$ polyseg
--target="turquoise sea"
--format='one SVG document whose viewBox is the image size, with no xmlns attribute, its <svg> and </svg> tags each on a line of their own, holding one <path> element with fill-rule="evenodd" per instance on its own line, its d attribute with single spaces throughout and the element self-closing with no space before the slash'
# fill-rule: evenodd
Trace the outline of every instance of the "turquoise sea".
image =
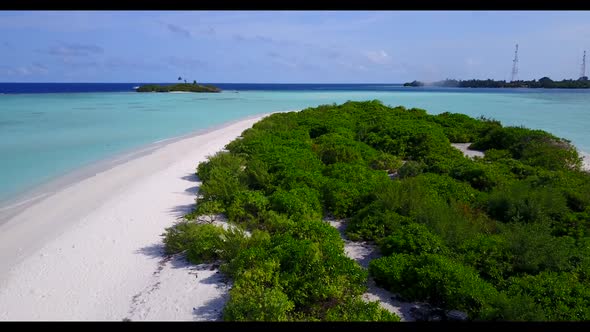
<svg viewBox="0 0 590 332">
<path fill-rule="evenodd" d="M 590 151 L 590 91 L 570 90 L 500 90 L 440 89 L 406 90 L 398 87 L 394 89 L 375 88 L 341 89 L 327 87 L 323 89 L 310 89 L 227 90 L 218 94 L 166 94 L 122 92 L 45 93 L 0 94 L 0 205 L 9 199 L 42 183 L 94 162 L 145 146 L 155 142 L 201 130 L 249 116 L 275 111 L 294 110 L 325 104 L 340 103 L 350 100 L 367 100 L 378 99 L 391 106 L 420 107 L 433 114 L 449 111 L 477 117 L 482 116 L 499 120 L 505 125 L 522 125 L 526 127 L 542 129 L 570 140 L 582 151 Z"/>
</svg>

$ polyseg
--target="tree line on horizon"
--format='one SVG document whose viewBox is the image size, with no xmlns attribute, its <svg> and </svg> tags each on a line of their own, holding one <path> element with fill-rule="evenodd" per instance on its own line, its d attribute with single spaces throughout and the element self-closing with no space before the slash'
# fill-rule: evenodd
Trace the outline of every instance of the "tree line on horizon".
<svg viewBox="0 0 590 332">
<path fill-rule="evenodd" d="M 417 87 L 426 86 L 449 87 L 472 88 L 566 88 L 570 89 L 585 88 L 590 88 L 590 82 L 587 77 L 582 77 L 576 80 L 570 79 L 566 79 L 559 81 L 554 81 L 548 77 L 544 77 L 538 80 L 520 80 L 508 82 L 504 80 L 494 80 L 490 79 L 482 80 L 477 79 L 465 80 L 447 79 L 431 83 L 426 83 L 414 80 L 416 81 L 404 83 L 404 86 Z"/>
</svg>

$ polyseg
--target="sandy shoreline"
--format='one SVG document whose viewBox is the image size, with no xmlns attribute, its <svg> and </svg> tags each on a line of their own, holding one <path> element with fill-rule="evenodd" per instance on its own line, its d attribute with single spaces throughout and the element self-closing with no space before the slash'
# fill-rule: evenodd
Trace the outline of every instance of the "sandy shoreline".
<svg viewBox="0 0 590 332">
<path fill-rule="evenodd" d="M 108 158 L 94 162 L 58 176 L 35 186 L 31 189 L 18 193 L 11 199 L 0 201 L 0 226 L 13 217 L 21 211 L 36 203 L 41 199 L 47 196 L 55 193 L 71 185 L 110 169 L 116 166 L 151 153 L 169 144 L 185 139 L 209 133 L 215 131 L 244 120 L 258 118 L 262 116 L 279 112 L 290 112 L 287 110 L 248 116 L 240 119 L 227 122 L 214 126 L 187 134 L 159 140 L 143 146 L 124 151 Z"/>
<path fill-rule="evenodd" d="M 194 173 L 197 164 L 218 151 L 266 115 L 259 115 L 240 120 L 198 133 L 164 140 L 129 154 L 117 157 L 71 176 L 68 183 L 51 184 L 52 191 L 39 193 L 28 202 L 16 205 L 12 215 L 3 223 L 0 214 L 0 320 L 178 320 L 214 320 L 219 318 L 227 297 L 228 284 L 215 266 L 203 264 L 196 266 L 187 264 L 181 256 L 164 257 L 160 234 L 180 217 L 193 208 L 195 195 L 200 184 Z M 390 310 L 397 313 L 405 320 L 411 320 L 407 312 L 409 304 L 392 300 L 390 295 L 372 286 L 365 296 L 367 300 L 380 300 Z M 364 266 L 371 252 L 351 242 L 347 252 Z M 456 145 L 465 153 L 477 153 L 466 150 L 466 146 Z"/>
<path fill-rule="evenodd" d="M 264 116 L 259 116 L 237 122 L 201 135 L 181 139 L 84 179 L 39 199 L 0 226 L 0 320 L 133 320 L 211 320 L 217 318 L 225 302 L 226 286 L 216 268 L 205 266 L 187 266 L 180 257 L 166 258 L 162 257 L 161 233 L 192 208 L 199 183 L 194 173 L 198 163 L 218 151 Z"/>
</svg>

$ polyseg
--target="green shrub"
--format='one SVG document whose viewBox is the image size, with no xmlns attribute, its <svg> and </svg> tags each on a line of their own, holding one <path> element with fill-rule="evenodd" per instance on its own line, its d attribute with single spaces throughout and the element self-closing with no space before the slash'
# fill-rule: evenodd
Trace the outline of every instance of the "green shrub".
<svg viewBox="0 0 590 332">
<path fill-rule="evenodd" d="M 288 296 L 281 291 L 280 288 L 268 288 L 261 285 L 257 285 L 253 287 L 243 288 L 236 286 L 230 290 L 228 302 L 224 308 L 223 315 L 224 320 L 229 321 L 287 321 L 289 318 L 289 313 L 293 310 L 294 306 L 293 302 L 289 300 Z"/>
<path fill-rule="evenodd" d="M 359 143 L 351 139 L 346 138 L 334 133 L 324 134 L 316 139 L 314 149 L 324 164 L 333 164 L 339 162 L 352 162 L 362 160 L 361 148 L 359 147 Z"/>
<path fill-rule="evenodd" d="M 413 274 L 412 275 L 415 258 L 413 255 L 403 254 L 391 254 L 393 255 L 378 258 L 373 260 L 369 263 L 369 272 L 377 284 L 393 292 L 408 294 L 403 290 L 407 290 L 410 287 L 412 287 L 416 280 Z"/>
<path fill-rule="evenodd" d="M 483 278 L 493 283 L 497 283 L 501 281 L 512 273 L 513 265 L 510 263 L 515 259 L 510 251 L 508 240 L 500 235 L 489 235 L 479 234 L 479 235 L 462 243 L 457 250 L 461 256 L 461 260 L 466 264 L 476 269 Z"/>
<path fill-rule="evenodd" d="M 213 156 L 209 156 L 207 162 L 202 162 L 198 165 L 197 170 L 197 174 L 200 180 L 204 182 L 209 181 L 211 174 L 212 169 L 222 168 L 227 169 L 231 174 L 236 175 L 240 173 L 245 162 L 244 159 L 235 155 L 225 151 L 215 153 Z"/>
<path fill-rule="evenodd" d="M 576 149 L 566 140 L 558 138 L 542 130 L 532 130 L 520 127 L 498 127 L 489 131 L 483 136 L 479 138 L 474 142 L 473 147 L 477 149 L 491 149 L 506 150 L 510 151 L 512 157 L 532 166 L 538 166 L 552 170 L 566 170 L 570 169 L 579 170 L 581 165 L 581 160 Z"/>
<path fill-rule="evenodd" d="M 199 191 L 202 195 L 204 201 L 217 200 L 226 206 L 231 204 L 235 194 L 246 189 L 246 187 L 235 174 L 224 168 L 213 168 L 210 173 L 208 180 L 202 184 Z"/>
<path fill-rule="evenodd" d="M 324 175 L 330 179 L 324 184 L 323 196 L 326 209 L 332 213 L 335 217 L 340 218 L 351 216 L 356 211 L 369 202 L 369 195 L 376 187 L 382 183 L 391 181 L 387 175 L 383 172 L 372 170 L 357 164 L 352 164 L 336 163 L 326 168 Z"/>
<path fill-rule="evenodd" d="M 496 289 L 490 284 L 479 278 L 476 271 L 445 256 L 430 254 L 425 254 L 418 256 L 403 254 L 395 254 L 372 261 L 369 266 L 369 270 L 377 283 L 394 292 L 398 292 L 407 299 L 414 300 L 422 300 L 434 305 L 449 309 L 466 310 L 472 317 L 488 306 L 497 294 Z"/>
<path fill-rule="evenodd" d="M 398 170 L 402 165 L 402 161 L 400 158 L 387 153 L 382 152 L 375 157 L 371 159 L 369 164 L 371 168 L 378 170 L 385 170 L 392 173 Z"/>
<path fill-rule="evenodd" d="M 192 222 L 182 222 L 166 230 L 164 241 L 166 253 L 173 254 L 187 250 L 187 257 L 189 261 L 196 264 L 213 261 L 219 258 L 218 253 L 220 246 L 220 237 L 223 233 L 223 228 L 209 224 L 199 224 Z"/>
<path fill-rule="evenodd" d="M 590 282 L 590 176 L 577 170 L 577 151 L 569 143 L 542 131 L 511 127 L 504 128 L 496 121 L 446 113 L 431 116 L 423 109 L 384 106 L 380 101 L 349 102 L 339 105 L 323 105 L 298 112 L 274 114 L 260 121 L 226 146 L 227 152 L 219 152 L 196 168 L 202 181 L 197 200 L 197 208 L 186 217 L 200 221 L 221 213 L 239 224 L 224 231 L 211 225 L 183 224 L 167 230 L 165 241 L 168 253 L 186 252 L 194 262 L 222 259 L 221 270 L 235 281 L 224 315 L 231 320 L 359 321 L 396 319 L 373 304 L 361 302 L 359 297 L 366 289 L 367 272 L 344 254 L 344 244 L 337 230 L 320 220 L 325 212 L 348 220 L 346 232 L 350 240 L 375 240 L 387 256 L 371 261 L 369 271 L 378 283 L 408 299 L 424 301 L 446 308 L 467 311 L 473 319 L 507 320 L 582 319 L 586 314 L 586 294 L 581 286 Z M 449 142 L 473 142 L 472 148 L 487 151 L 484 159 L 470 160 Z M 399 172 L 399 179 L 390 179 L 386 173 Z M 583 305 L 572 310 L 575 301 Z M 556 296 L 551 302 L 543 297 Z"/>
<path fill-rule="evenodd" d="M 390 235 L 381 240 L 379 244 L 381 251 L 384 255 L 389 255 L 393 253 L 400 254 L 402 253 L 418 255 L 422 253 L 446 253 L 448 249 L 445 246 L 442 240 L 437 236 L 429 231 L 428 228 L 423 225 L 411 223 L 394 230 Z"/>
<path fill-rule="evenodd" d="M 219 236 L 220 242 L 218 246 L 217 253 L 220 258 L 225 261 L 229 261 L 238 255 L 240 251 L 247 249 L 249 246 L 250 239 L 242 228 L 235 226 L 229 227 L 223 231 L 221 235 Z M 261 232 L 256 230 L 255 232 Z"/>
<path fill-rule="evenodd" d="M 425 164 L 421 162 L 413 161 L 410 160 L 405 163 L 401 167 L 398 172 L 400 178 L 414 177 L 420 174 L 424 171 L 425 167 Z"/>
<path fill-rule="evenodd" d="M 216 215 L 226 212 L 222 202 L 215 200 L 209 201 L 197 198 L 196 202 L 197 202 L 195 210 L 186 216 L 187 219 L 192 220 L 201 216 L 205 216 L 212 220 Z"/>
<path fill-rule="evenodd" d="M 525 294 L 519 294 L 509 297 L 504 293 L 500 293 L 491 301 L 489 306 L 482 310 L 478 318 L 479 320 L 498 321 L 530 321 L 537 322 L 546 321 L 547 319 L 546 315 L 542 307 L 536 303 L 533 298 Z"/>
<path fill-rule="evenodd" d="M 568 237 L 555 237 L 551 235 L 551 226 L 547 223 L 534 223 L 530 224 L 510 223 L 501 227 L 501 233 L 506 239 L 508 244 L 508 248 L 512 257 L 513 270 L 520 273 L 535 274 L 545 270 L 554 271 L 564 271 L 572 267 L 571 259 L 574 254 L 575 240 Z"/>
<path fill-rule="evenodd" d="M 233 200 L 227 209 L 227 215 L 230 221 L 239 223 L 246 222 L 257 222 L 260 214 L 267 209 L 270 203 L 268 198 L 260 191 L 241 191 L 234 194 Z"/>
<path fill-rule="evenodd" d="M 414 293 L 417 298 L 425 300 L 432 304 L 455 309 L 464 310 L 473 315 L 477 313 L 489 303 L 496 296 L 497 292 L 495 288 L 490 284 L 479 278 L 477 272 L 471 268 L 454 261 L 448 257 L 437 255 L 423 255 L 419 266 L 415 269 L 416 277 L 418 281 Z"/>
<path fill-rule="evenodd" d="M 354 241 L 363 240 L 371 240 L 375 241 L 384 237 L 403 225 L 410 223 L 413 219 L 383 208 L 382 202 L 377 201 L 361 209 L 349 222 L 346 229 L 346 233 L 349 238 Z"/>
<path fill-rule="evenodd" d="M 526 295 L 534 300 L 534 302 L 543 308 L 548 320 L 555 321 L 571 321 L 590 320 L 590 291 L 585 283 L 581 283 L 574 274 L 566 273 L 544 272 L 534 276 L 530 275 L 518 278 L 511 278 L 509 282 L 510 284 L 507 291 L 509 295 L 516 296 Z"/>
<path fill-rule="evenodd" d="M 274 247 L 272 251 L 273 257 L 277 257 L 280 263 L 281 270 L 280 275 L 280 284 L 285 292 L 294 302 L 297 307 L 313 307 L 333 298 L 340 299 L 347 295 L 360 295 L 365 288 L 366 272 L 351 259 L 345 256 L 341 243 L 331 242 L 323 242 L 319 243 L 308 239 L 297 239 L 287 233 L 273 237 Z"/>
<path fill-rule="evenodd" d="M 286 215 L 296 220 L 307 217 L 310 218 L 321 218 L 322 214 L 322 206 L 320 200 L 320 195 L 318 191 L 306 186 L 303 186 L 286 191 L 281 189 L 274 192 L 270 197 L 271 206 L 273 210 Z"/>
<path fill-rule="evenodd" d="M 255 159 L 248 161 L 245 170 L 245 174 L 247 183 L 249 188 L 256 190 L 262 190 L 267 193 L 275 189 L 273 184 L 275 181 L 274 176 L 269 172 L 269 168 L 268 164 L 258 159 Z"/>
<path fill-rule="evenodd" d="M 463 114 L 445 112 L 432 117 L 432 121 L 441 125 L 442 125 L 444 134 L 448 137 L 449 141 L 456 143 L 463 143 L 472 142 L 478 137 L 485 127 L 485 123 Z"/>
<path fill-rule="evenodd" d="M 564 217 L 568 210 L 566 200 L 563 194 L 551 188 L 533 188 L 525 183 L 518 182 L 512 185 L 507 188 L 497 189 L 492 192 L 489 198 L 488 209 L 488 213 L 494 218 L 501 221 L 508 222 L 512 221 L 519 222 L 539 222 L 551 220 L 559 220 Z"/>
<path fill-rule="evenodd" d="M 327 321 L 340 321 L 357 322 L 361 321 L 368 322 L 377 322 L 381 321 L 394 322 L 399 322 L 400 318 L 396 315 L 380 307 L 379 302 L 366 302 L 358 298 L 349 298 L 344 302 L 338 303 L 337 305 L 327 310 L 324 320 Z"/>
</svg>

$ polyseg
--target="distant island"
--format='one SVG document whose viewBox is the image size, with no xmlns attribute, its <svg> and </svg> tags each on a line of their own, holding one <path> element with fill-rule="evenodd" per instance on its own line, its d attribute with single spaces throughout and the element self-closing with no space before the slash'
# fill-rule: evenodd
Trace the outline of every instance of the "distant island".
<svg viewBox="0 0 590 332">
<path fill-rule="evenodd" d="M 179 76 L 177 81 L 182 82 L 184 79 L 184 83 L 180 83 L 168 85 L 148 84 L 136 88 L 137 92 L 197 92 L 219 92 L 222 90 L 212 85 L 203 85 L 197 84 L 196 80 L 193 80 L 193 83 L 188 83 L 186 78 Z"/>
<path fill-rule="evenodd" d="M 165 85 L 149 84 L 141 86 L 135 90 L 138 92 L 220 92 L 221 90 L 215 86 L 209 85 L 202 85 L 194 83 L 181 83 L 169 85 Z"/>
<path fill-rule="evenodd" d="M 426 83 L 414 80 L 413 82 L 404 83 L 404 86 L 413 87 L 429 86 L 446 87 L 477 88 L 566 88 L 570 89 L 575 88 L 590 88 L 590 82 L 586 76 L 585 76 L 575 80 L 571 79 L 559 81 L 554 81 L 548 77 L 544 77 L 538 80 L 525 81 L 523 80 L 509 82 L 492 80 L 493 79 L 481 80 L 474 79 L 470 80 L 462 80 L 448 79 L 441 81 L 430 83 Z"/>
</svg>

